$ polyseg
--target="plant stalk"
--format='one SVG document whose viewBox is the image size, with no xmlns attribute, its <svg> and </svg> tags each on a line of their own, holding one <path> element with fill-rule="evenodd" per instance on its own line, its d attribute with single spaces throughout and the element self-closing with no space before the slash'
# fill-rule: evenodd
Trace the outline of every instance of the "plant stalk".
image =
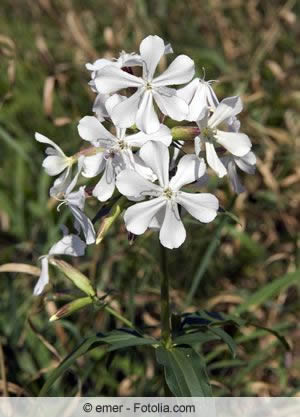
<svg viewBox="0 0 300 417">
<path fill-rule="evenodd" d="M 169 290 L 169 278 L 167 258 L 167 251 L 165 247 L 161 245 L 161 307 L 161 339 L 163 344 L 166 349 L 168 349 L 172 346 L 172 342 L 170 320 L 170 313 Z M 173 397 L 172 393 L 167 383 L 165 375 L 164 376 L 164 392 L 166 397 Z"/>
<path fill-rule="evenodd" d="M 161 338 L 164 345 L 167 348 L 171 347 L 171 337 L 170 316 L 169 290 L 169 278 L 167 260 L 167 252 L 165 247 L 161 245 Z"/>
</svg>

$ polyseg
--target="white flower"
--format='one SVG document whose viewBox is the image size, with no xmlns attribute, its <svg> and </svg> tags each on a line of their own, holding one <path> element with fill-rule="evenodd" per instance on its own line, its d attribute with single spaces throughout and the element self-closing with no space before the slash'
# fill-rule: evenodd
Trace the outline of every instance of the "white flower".
<svg viewBox="0 0 300 417">
<path fill-rule="evenodd" d="M 71 181 L 72 167 L 74 160 L 72 157 L 67 157 L 58 145 L 43 135 L 35 132 L 35 138 L 38 142 L 45 143 L 52 146 L 47 148 L 45 152 L 48 156 L 44 160 L 42 165 L 49 176 L 55 176 L 61 174 L 55 181 L 50 191 L 50 196 L 54 196 L 60 193 L 65 191 Z"/>
<path fill-rule="evenodd" d="M 221 145 L 228 151 L 235 156 L 240 157 L 245 156 L 250 150 L 252 145 L 249 137 L 245 134 L 237 132 L 219 130 L 218 126 L 235 116 L 242 111 L 242 103 L 239 97 L 235 96 L 224 99 L 220 102 L 212 115 L 210 117 L 208 109 L 206 111 L 203 117 L 197 123 L 201 131 L 200 136 L 195 141 L 195 149 L 196 155 L 199 151 L 200 147 L 204 142 L 206 150 L 206 157 L 208 165 L 216 172 L 219 177 L 223 177 L 227 172 L 226 168 L 219 158 L 215 149 L 215 145 Z"/>
<path fill-rule="evenodd" d="M 96 60 L 93 64 L 89 63 L 86 64 L 86 68 L 91 72 L 91 77 L 92 79 L 89 83 L 93 91 L 97 92 L 94 79 L 104 67 L 108 65 L 112 65 L 120 69 L 125 67 L 142 66 L 142 60 L 141 56 L 135 53 L 127 53 L 122 51 L 118 59 L 100 59 Z M 110 96 L 109 94 L 103 94 L 99 93 L 96 97 L 93 106 L 93 111 L 96 115 L 100 121 L 102 121 L 109 116 L 106 110 L 105 103 Z M 167 44 L 165 47 L 164 54 L 174 53 L 173 52 L 171 45 Z"/>
<path fill-rule="evenodd" d="M 232 185 L 234 191 L 239 194 L 245 191 L 245 187 L 241 183 L 238 176 L 236 166 L 237 166 L 243 171 L 249 174 L 253 175 L 255 172 L 256 158 L 254 153 L 250 151 L 249 153 L 242 157 L 238 157 L 233 155 L 227 155 L 220 159 L 227 169 L 229 178 Z"/>
<path fill-rule="evenodd" d="M 213 110 L 215 110 L 219 102 L 215 94 L 211 85 L 212 81 L 206 81 L 200 78 L 196 78 L 183 88 L 177 90 L 177 95 L 182 98 L 188 103 L 189 107 L 189 112 L 187 116 L 185 120 L 194 121 L 201 119 L 203 114 L 206 108 Z"/>
<path fill-rule="evenodd" d="M 93 190 L 93 195 L 101 201 L 107 201 L 112 195 L 115 188 L 115 177 L 122 169 L 129 168 L 136 170 L 148 178 L 152 178 L 152 174 L 151 170 L 143 165 L 138 156 L 134 155 L 132 151 L 133 146 L 138 148 L 145 144 L 149 140 L 162 142 L 166 145 L 170 145 L 172 138 L 170 130 L 167 126 L 161 125 L 158 131 L 153 134 L 148 135 L 142 132 L 130 135 L 126 135 L 126 129 L 117 128 L 115 136 L 111 133 L 93 116 L 87 116 L 80 120 L 78 127 L 79 135 L 85 140 L 91 142 L 94 146 L 103 148 L 103 152 L 99 152 L 95 155 L 85 158 L 83 175 L 90 178 L 98 175 L 103 172 L 102 177 Z M 121 102 L 125 99 L 120 96 L 114 95 L 107 101 L 107 108 L 114 106 L 116 102 Z"/>
<path fill-rule="evenodd" d="M 86 67 L 91 73 L 91 77 L 93 81 L 100 70 L 101 71 L 106 65 L 114 66 L 118 68 L 127 67 L 138 66 L 142 66 L 142 60 L 141 56 L 135 53 L 127 53 L 123 50 L 120 54 L 119 58 L 105 59 L 106 58 L 97 59 L 93 64 L 87 62 Z M 95 86 L 91 82 L 90 85 Z"/>
<path fill-rule="evenodd" d="M 141 42 L 140 49 L 140 53 L 143 63 L 143 73 L 141 78 L 127 73 L 113 66 L 105 66 L 97 75 L 94 81 L 98 92 L 105 94 L 110 94 L 129 87 L 134 87 L 138 89 L 131 97 L 115 106 L 111 115 L 112 119 L 116 125 L 122 128 L 129 127 L 135 123 L 139 129 L 148 134 L 156 132 L 160 126 L 159 120 L 154 108 L 153 101 L 154 100 L 163 114 L 167 115 L 176 120 L 183 120 L 188 112 L 188 105 L 182 98 L 178 97 L 175 89 L 167 86 L 184 84 L 191 80 L 195 72 L 194 63 L 190 58 L 185 55 L 179 55 L 161 75 L 154 77 L 155 70 L 161 58 L 165 52 L 165 46 L 163 40 L 157 36 L 149 36 Z"/>
<path fill-rule="evenodd" d="M 132 170 L 125 170 L 120 173 L 117 178 L 117 186 L 120 192 L 130 198 L 144 198 L 147 196 L 151 197 L 149 200 L 138 203 L 128 208 L 125 213 L 124 218 L 127 230 L 137 235 L 144 233 L 148 227 L 156 226 L 160 228 L 159 238 L 162 245 L 171 249 L 179 247 L 184 241 L 186 237 L 186 231 L 179 215 L 178 204 L 182 206 L 194 217 L 200 221 L 206 223 L 211 222 L 216 216 L 218 208 L 218 201 L 216 197 L 211 194 L 206 193 L 198 194 L 185 192 L 180 190 L 182 187 L 195 181 L 204 174 L 206 169 L 204 161 L 195 155 L 186 155 L 179 161 L 176 174 L 169 181 L 169 151 L 166 146 L 158 142 L 149 142 L 140 149 L 140 156 L 144 161 L 154 172 L 158 179 L 159 185 L 149 182 L 136 172 Z"/>
<path fill-rule="evenodd" d="M 49 251 L 48 254 L 41 257 L 41 273 L 38 281 L 35 286 L 34 291 L 34 295 L 40 295 L 47 284 L 48 284 L 49 280 L 48 265 L 50 257 L 56 255 L 66 255 L 78 257 L 79 256 L 83 256 L 85 252 L 86 244 L 76 235 L 72 234 L 68 234 L 68 229 L 64 227 L 64 237 L 52 246 Z"/>
<path fill-rule="evenodd" d="M 77 173 L 68 187 L 64 194 L 64 198 L 62 199 L 60 204 L 57 209 L 59 210 L 62 205 L 67 205 L 71 211 L 72 214 L 75 220 L 74 226 L 79 234 L 81 229 L 85 237 L 86 243 L 89 245 L 95 243 L 95 232 L 94 227 L 90 219 L 86 216 L 84 212 L 85 198 L 85 187 L 80 187 L 78 191 L 72 191 L 76 184 L 79 176 L 83 167 L 84 158 L 80 157 L 78 161 L 78 168 Z"/>
</svg>

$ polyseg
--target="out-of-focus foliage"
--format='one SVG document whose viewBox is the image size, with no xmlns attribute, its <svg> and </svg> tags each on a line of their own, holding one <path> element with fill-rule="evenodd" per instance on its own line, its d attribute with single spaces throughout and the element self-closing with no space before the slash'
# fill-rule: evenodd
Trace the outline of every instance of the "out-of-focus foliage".
<svg viewBox="0 0 300 417">
<path fill-rule="evenodd" d="M 265 326 L 279 330 L 288 340 L 292 350 L 287 352 L 276 338 L 263 330 L 250 327 L 238 331 L 227 329 L 239 346 L 236 359 L 232 359 L 224 344 L 209 342 L 197 347 L 205 355 L 215 395 L 263 395 L 286 396 L 300 393 L 299 292 L 296 272 L 300 261 L 299 243 L 300 167 L 299 138 L 300 128 L 299 27 L 296 23 L 299 7 L 296 1 L 236 0 L 221 1 L 177 0 L 0 0 L 0 263 L 23 263 L 36 265 L 40 256 L 60 237 L 58 223 L 69 222 L 65 208 L 58 218 L 55 201 L 48 198 L 48 189 L 52 180 L 41 170 L 44 148 L 34 140 L 34 132 L 38 131 L 56 141 L 67 154 L 73 154 L 81 146 L 76 127 L 80 118 L 90 113 L 94 96 L 87 84 L 89 77 L 84 64 L 102 56 L 115 57 L 120 50 L 136 51 L 141 40 L 148 34 L 157 34 L 171 43 L 176 53 L 186 53 L 194 59 L 198 68 L 205 67 L 206 79 L 219 79 L 216 89 L 219 97 L 242 94 L 244 109 L 241 120 L 244 131 L 251 137 L 258 160 L 257 174 L 244 179 L 248 191 L 237 198 L 231 211 L 239 218 L 240 225 L 228 218 L 216 235 L 222 216 L 213 224 L 202 226 L 187 218 L 188 238 L 181 249 L 169 252 L 172 310 L 182 312 L 190 294 L 189 311 L 205 309 L 229 313 L 238 311 Z M 36 277 L 28 274 L 0 273 L 0 364 L 4 359 L 5 371 L 0 367 L 0 390 L 15 395 L 37 395 L 49 371 L 84 338 L 115 327 L 119 324 L 104 311 L 89 307 L 58 322 L 49 323 L 48 318 L 75 293 L 74 287 L 55 270 L 51 269 L 52 290 L 42 298 L 33 298 L 32 293 Z M 159 273 L 160 265 L 158 237 L 150 231 L 129 246 L 123 223 L 119 220 L 99 246 L 91 248 L 84 259 L 75 260 L 75 265 L 91 278 L 100 293 L 110 291 L 113 306 L 141 327 L 149 326 L 148 334 L 157 337 L 159 333 Z M 153 352 L 141 347 L 111 356 L 105 354 L 106 348 L 99 347 L 77 361 L 76 366 L 54 385 L 50 395 L 74 395 L 78 392 L 87 395 L 158 395 L 162 393 L 161 369 L 156 367 Z M 217 192 L 223 207 L 228 207 L 232 194 L 226 180 L 210 184 L 211 192 Z M 90 202 L 90 213 L 96 212 L 96 202 Z M 209 245 L 215 237 L 213 248 L 207 253 Z"/>
</svg>

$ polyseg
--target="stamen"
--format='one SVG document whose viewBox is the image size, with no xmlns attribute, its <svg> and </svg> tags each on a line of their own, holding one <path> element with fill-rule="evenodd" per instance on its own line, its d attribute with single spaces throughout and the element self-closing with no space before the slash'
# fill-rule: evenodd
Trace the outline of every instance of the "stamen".
<svg viewBox="0 0 300 417">
<path fill-rule="evenodd" d="M 163 195 L 164 197 L 168 199 L 172 199 L 173 195 L 174 197 L 174 192 L 169 187 L 165 189 L 164 188 Z"/>
<path fill-rule="evenodd" d="M 215 143 L 216 139 L 215 137 L 216 133 L 216 129 L 213 129 L 209 127 L 205 127 L 201 132 L 201 136 L 204 140 L 209 142 L 211 143 Z"/>
</svg>

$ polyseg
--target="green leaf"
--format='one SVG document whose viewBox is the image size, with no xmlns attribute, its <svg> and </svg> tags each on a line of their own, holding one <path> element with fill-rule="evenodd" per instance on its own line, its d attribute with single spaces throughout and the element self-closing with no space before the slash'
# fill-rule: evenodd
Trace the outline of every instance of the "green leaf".
<svg viewBox="0 0 300 417">
<path fill-rule="evenodd" d="M 152 345 L 157 343 L 156 339 L 146 338 L 129 329 L 122 329 L 118 330 L 115 330 L 105 335 L 95 336 L 85 339 L 79 346 L 74 349 L 72 353 L 65 358 L 60 364 L 50 375 L 40 392 L 38 396 L 44 396 L 49 390 L 56 380 L 69 368 L 73 365 L 77 358 L 83 355 L 96 347 L 107 344 L 112 346 L 107 351 L 113 351 L 113 350 L 141 345 Z"/>
<path fill-rule="evenodd" d="M 214 340 L 219 340 L 219 336 L 213 334 L 209 331 L 204 332 L 198 331 L 197 331 L 185 334 L 175 337 L 173 340 L 175 344 L 188 344 L 192 345 L 198 343 L 202 343 Z"/>
<path fill-rule="evenodd" d="M 138 333 L 128 329 L 121 330 L 117 330 L 112 332 L 106 336 L 105 341 L 108 344 L 113 345 L 107 351 L 112 351 L 123 348 L 128 347 L 146 345 L 154 345 L 159 343 L 155 339 L 147 337 L 147 338 L 140 335 Z"/>
<path fill-rule="evenodd" d="M 240 314 L 250 309 L 250 307 L 261 305 L 269 299 L 275 296 L 280 292 L 283 291 L 298 281 L 299 284 L 300 280 L 300 271 L 298 268 L 295 272 L 291 272 L 280 278 L 273 281 L 257 291 L 253 294 L 243 303 L 236 308 L 235 311 L 236 314 Z"/>
<path fill-rule="evenodd" d="M 42 388 L 39 394 L 40 398 L 41 397 L 45 396 L 51 387 L 58 378 L 69 368 L 73 365 L 77 358 L 88 352 L 90 350 L 96 347 L 104 344 L 102 337 L 94 336 L 83 341 L 79 346 L 74 349 L 72 353 L 67 356 L 53 372 L 52 372 Z"/>
<path fill-rule="evenodd" d="M 232 355 L 234 359 L 236 355 L 236 351 L 237 347 L 235 342 L 231 336 L 221 328 L 212 327 L 211 326 L 210 331 L 220 337 L 228 346 L 232 354 Z"/>
<path fill-rule="evenodd" d="M 262 326 L 251 322 L 248 322 L 247 325 L 251 325 L 259 329 L 265 330 L 266 331 L 270 333 L 276 337 L 289 352 L 291 349 L 291 348 L 287 341 L 285 337 L 280 334 L 280 333 L 273 329 L 265 327 Z"/>
<path fill-rule="evenodd" d="M 157 362 L 164 367 L 166 381 L 169 388 L 176 397 L 208 397 L 212 396 L 212 393 L 204 363 L 198 353 L 190 347 L 173 347 L 171 350 L 161 346 L 156 349 Z"/>
</svg>

